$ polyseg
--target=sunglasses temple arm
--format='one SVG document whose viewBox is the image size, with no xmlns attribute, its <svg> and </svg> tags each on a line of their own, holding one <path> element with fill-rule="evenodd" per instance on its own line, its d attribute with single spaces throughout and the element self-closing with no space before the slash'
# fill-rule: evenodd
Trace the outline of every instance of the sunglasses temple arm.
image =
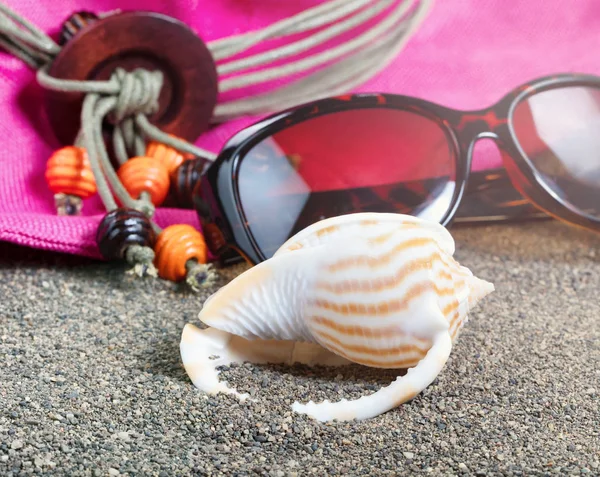
<svg viewBox="0 0 600 477">
<path fill-rule="evenodd" d="M 541 211 L 526 199 L 516 190 L 504 168 L 499 168 L 483 171 L 473 171 L 470 176 L 468 186 L 462 201 L 453 220 L 455 224 L 466 223 L 531 220 L 549 218 L 549 216 Z"/>
</svg>

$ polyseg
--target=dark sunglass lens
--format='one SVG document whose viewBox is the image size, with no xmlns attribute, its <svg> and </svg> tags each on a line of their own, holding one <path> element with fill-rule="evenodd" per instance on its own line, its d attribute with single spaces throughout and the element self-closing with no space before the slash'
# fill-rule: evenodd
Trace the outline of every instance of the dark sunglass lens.
<svg viewBox="0 0 600 477">
<path fill-rule="evenodd" d="M 270 257 L 289 237 L 303 228 L 322 219 L 338 215 L 360 212 L 391 212 L 415 215 L 438 221 L 447 213 L 455 188 L 455 162 L 453 149 L 445 131 L 437 122 L 413 112 L 387 109 L 361 109 L 321 115 L 285 128 L 260 142 L 244 156 L 239 169 L 239 190 L 241 205 L 252 234 L 265 256 Z"/>
<path fill-rule="evenodd" d="M 544 185 L 561 201 L 580 212 L 595 218 L 600 218 L 600 88 L 573 86 L 540 92 L 528 97 L 517 105 L 511 119 L 514 132 L 518 142 L 524 153 L 534 167 Z"/>
</svg>

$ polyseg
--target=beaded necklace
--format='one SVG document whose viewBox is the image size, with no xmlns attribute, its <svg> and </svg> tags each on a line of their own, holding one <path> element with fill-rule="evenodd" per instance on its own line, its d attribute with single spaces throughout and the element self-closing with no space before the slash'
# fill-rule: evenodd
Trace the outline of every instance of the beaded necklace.
<svg viewBox="0 0 600 477">
<path fill-rule="evenodd" d="M 148 119 L 162 107 L 159 100 L 166 81 L 162 72 L 139 68 L 128 70 L 117 66 L 107 80 L 72 80 L 53 76 L 54 62 L 63 48 L 96 23 L 120 18 L 121 11 L 104 13 L 76 12 L 64 22 L 58 43 L 14 11 L 0 3 L 0 46 L 36 70 L 38 83 L 48 91 L 83 94 L 78 132 L 73 141 L 53 153 L 47 162 L 46 177 L 49 188 L 55 195 L 56 210 L 59 215 L 81 214 L 84 200 L 98 193 L 107 212 L 98 226 L 96 240 L 101 253 L 107 260 L 125 260 L 132 265 L 131 272 L 141 276 L 150 275 L 177 282 L 184 280 L 195 289 L 212 285 L 215 278 L 214 270 L 208 260 L 206 241 L 218 240 L 220 234 L 210 230 L 199 231 L 190 225 L 180 224 L 161 229 L 152 219 L 155 209 L 168 200 L 183 208 L 191 208 L 194 191 L 199 179 L 216 155 L 193 144 L 197 134 L 191 132 L 186 138 L 167 133 Z M 382 69 L 398 54 L 430 9 L 431 0 L 331 0 L 260 30 L 204 43 L 196 37 L 198 53 L 214 62 L 215 87 L 205 94 L 214 103 L 208 110 L 208 122 L 216 123 L 244 115 L 268 113 L 316 99 L 346 92 L 364 82 Z M 217 94 L 300 74 L 304 76 L 272 91 L 217 104 Z M 256 46 L 274 39 L 283 39 L 311 31 L 308 36 L 262 52 L 239 57 Z M 296 55 L 309 53 L 324 44 L 365 25 L 369 27 L 344 41 L 296 60 Z M 103 130 L 106 123 L 112 126 L 112 153 L 108 152 Z M 291 59 L 287 63 L 268 66 L 283 59 Z"/>
</svg>

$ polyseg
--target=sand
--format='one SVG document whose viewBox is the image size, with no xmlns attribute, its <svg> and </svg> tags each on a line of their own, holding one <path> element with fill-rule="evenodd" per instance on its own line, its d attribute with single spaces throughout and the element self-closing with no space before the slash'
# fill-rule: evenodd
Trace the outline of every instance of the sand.
<svg viewBox="0 0 600 477">
<path fill-rule="evenodd" d="M 447 365 L 434 383 L 414 400 L 376 418 L 360 422 L 322 424 L 291 412 L 290 405 L 296 400 L 354 397 L 369 393 L 393 379 L 396 373 L 355 366 L 337 369 L 245 365 L 228 368 L 222 374 L 239 388 L 259 398 L 257 403 L 241 403 L 231 396 L 205 396 L 191 385 L 179 361 L 179 338 L 185 322 L 197 323 L 197 312 L 211 289 L 199 294 L 157 279 L 139 279 L 124 273 L 127 267 L 28 250 L 0 243 L 0 462 L 0 475 L 240 475 L 297 476 L 314 475 L 600 475 L 600 237 L 554 222 L 539 223 L 456 228 L 457 258 L 477 275 L 493 282 L 497 290 L 482 302 L 463 331 Z M 228 269 L 216 286 L 221 286 L 245 268 L 241 265 Z"/>
</svg>

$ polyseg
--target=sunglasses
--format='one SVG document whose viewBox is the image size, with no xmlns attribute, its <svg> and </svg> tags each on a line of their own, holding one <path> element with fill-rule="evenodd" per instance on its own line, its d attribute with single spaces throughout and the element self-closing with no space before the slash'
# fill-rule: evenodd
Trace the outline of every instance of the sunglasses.
<svg viewBox="0 0 600 477">
<path fill-rule="evenodd" d="M 407 214 L 449 225 L 454 222 L 471 222 L 517 218 L 555 218 L 574 225 L 600 232 L 600 78 L 588 75 L 558 75 L 535 80 L 516 88 L 490 108 L 474 111 L 458 111 L 417 98 L 390 94 L 355 94 L 322 99 L 275 114 L 248 127 L 231 138 L 204 174 L 196 188 L 194 201 L 211 253 L 226 263 L 244 258 L 253 265 L 270 258 L 287 239 L 307 226 L 328 217 L 359 212 L 387 212 Z M 471 171 L 474 144 L 481 139 L 494 140 L 501 153 L 503 167 L 484 171 Z"/>
</svg>

